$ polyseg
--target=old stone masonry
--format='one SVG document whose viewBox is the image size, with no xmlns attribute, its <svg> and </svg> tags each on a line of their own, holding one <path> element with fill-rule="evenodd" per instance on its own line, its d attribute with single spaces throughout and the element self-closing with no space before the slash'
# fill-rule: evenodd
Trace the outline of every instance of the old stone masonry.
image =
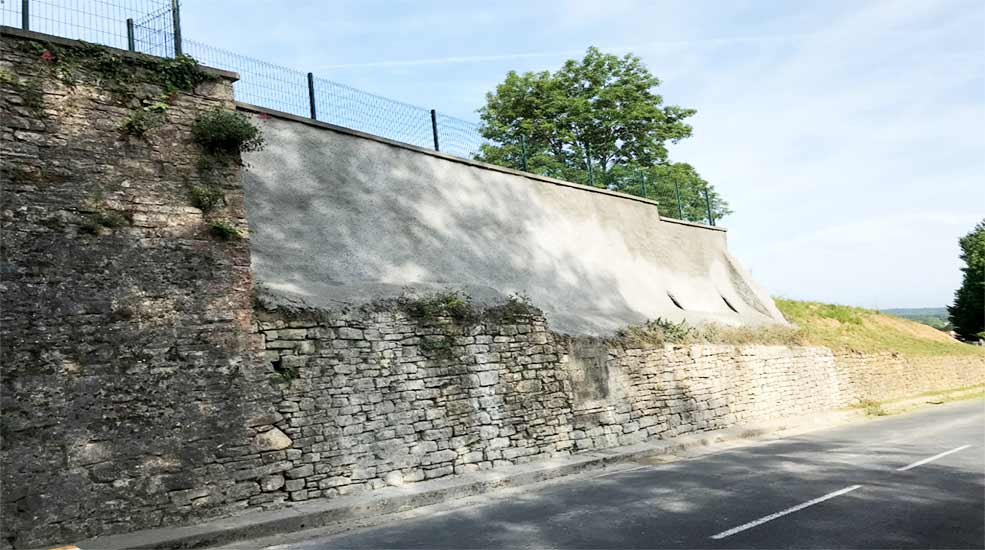
<svg viewBox="0 0 985 550">
<path fill-rule="evenodd" d="M 478 306 L 461 293 L 434 293 L 330 308 L 278 301 L 273 291 L 256 284 L 239 156 L 215 156 L 192 132 L 198 120 L 217 112 L 235 113 L 229 74 L 5 29 L 0 50 L 0 143 L 3 175 L 0 347 L 2 354 L 2 547 L 23 548 L 67 543 L 98 535 L 193 523 L 207 518 L 345 495 L 755 421 L 830 410 L 860 401 L 982 383 L 983 366 L 972 359 L 962 368 L 931 362 L 915 364 L 896 356 L 836 355 L 826 348 L 769 346 L 634 346 L 623 340 L 568 336 L 554 331 L 537 305 L 516 297 Z"/>
</svg>

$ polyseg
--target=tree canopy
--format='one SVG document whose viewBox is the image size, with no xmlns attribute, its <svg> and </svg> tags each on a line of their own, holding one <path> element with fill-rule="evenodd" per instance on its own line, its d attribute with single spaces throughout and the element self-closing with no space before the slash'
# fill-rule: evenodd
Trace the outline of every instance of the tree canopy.
<svg viewBox="0 0 985 550">
<path fill-rule="evenodd" d="M 641 179 L 646 181 L 646 196 L 660 201 L 662 215 L 678 217 L 675 182 L 679 185 L 685 219 L 700 220 L 706 219 L 704 189 L 708 188 L 715 219 L 731 213 L 727 204 L 690 165 L 669 163 L 667 144 L 690 136 L 693 128 L 685 122 L 696 110 L 663 104 L 663 98 L 654 92 L 660 82 L 635 55 L 615 56 L 590 47 L 582 60 L 568 60 L 555 72 L 509 72 L 504 81 L 486 96 L 486 105 L 480 109 L 483 136 L 494 143 L 483 146 L 478 158 L 491 163 L 515 167 L 526 166 L 527 171 L 578 183 L 643 195 Z"/>
<path fill-rule="evenodd" d="M 961 251 L 960 258 L 966 265 L 962 268 L 963 274 L 962 286 L 955 292 L 954 303 L 948 309 L 950 319 L 956 333 L 965 340 L 975 340 L 985 337 L 985 218 L 970 232 L 958 240 Z"/>
</svg>

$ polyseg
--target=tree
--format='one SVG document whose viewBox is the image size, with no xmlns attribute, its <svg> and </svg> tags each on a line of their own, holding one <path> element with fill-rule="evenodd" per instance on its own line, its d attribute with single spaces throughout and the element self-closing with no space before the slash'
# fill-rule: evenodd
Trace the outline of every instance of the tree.
<svg viewBox="0 0 985 550">
<path fill-rule="evenodd" d="M 708 200 L 711 204 L 712 215 L 716 221 L 733 212 L 728 204 L 710 184 L 688 163 L 666 163 L 645 168 L 633 166 L 619 166 L 612 169 L 609 188 L 647 198 L 658 202 L 661 216 L 701 222 L 708 222 L 707 204 L 704 192 L 708 188 Z"/>
<path fill-rule="evenodd" d="M 493 143 L 483 145 L 477 159 L 514 168 L 523 166 L 524 149 L 527 171 L 579 183 L 640 194 L 639 173 L 654 179 L 647 192 L 663 204 L 673 195 L 673 178 L 678 177 L 687 219 L 705 219 L 703 189 L 709 187 L 716 219 L 731 212 L 718 194 L 688 164 L 668 164 L 668 144 L 690 136 L 693 128 L 685 122 L 696 110 L 663 105 L 663 98 L 653 91 L 660 83 L 635 55 L 628 54 L 622 57 L 603 53 L 592 46 L 581 61 L 567 60 L 557 72 L 509 72 L 504 81 L 486 96 L 486 105 L 480 109 L 483 136 Z M 661 210 L 662 215 L 678 216 L 675 197 Z"/>
<path fill-rule="evenodd" d="M 956 291 L 953 305 L 948 306 L 949 317 L 956 333 L 963 339 L 974 340 L 985 337 L 985 218 L 970 232 L 959 240 L 959 245 L 962 251 L 960 257 L 966 265 L 962 268 L 963 278 L 961 287 Z"/>
</svg>

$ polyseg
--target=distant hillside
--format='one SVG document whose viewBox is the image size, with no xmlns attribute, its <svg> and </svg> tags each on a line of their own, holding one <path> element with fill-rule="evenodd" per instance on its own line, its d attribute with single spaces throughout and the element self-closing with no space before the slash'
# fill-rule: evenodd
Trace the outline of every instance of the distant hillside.
<svg viewBox="0 0 985 550">
<path fill-rule="evenodd" d="M 946 308 L 941 307 L 939 308 L 903 308 L 887 309 L 880 311 L 883 313 L 912 320 L 913 321 L 928 325 L 940 330 L 946 330 L 950 328 L 949 316 Z"/>
<path fill-rule="evenodd" d="M 871 352 L 884 351 L 895 351 L 912 356 L 945 355 L 985 355 L 985 348 L 956 341 L 944 333 L 929 326 L 906 319 L 862 308 L 782 299 L 775 299 L 776 304 L 787 319 L 798 326 L 801 339 L 806 343 L 825 346 L 837 349 L 848 349 Z"/>
</svg>

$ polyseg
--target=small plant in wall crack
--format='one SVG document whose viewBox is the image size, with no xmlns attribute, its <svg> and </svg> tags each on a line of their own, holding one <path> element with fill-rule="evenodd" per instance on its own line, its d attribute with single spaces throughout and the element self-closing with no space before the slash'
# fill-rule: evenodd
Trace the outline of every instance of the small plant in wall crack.
<svg viewBox="0 0 985 550">
<path fill-rule="evenodd" d="M 195 121 L 192 130 L 192 138 L 209 154 L 230 156 L 238 153 L 261 150 L 264 145 L 264 139 L 260 129 L 253 125 L 248 118 L 240 113 L 220 110 L 216 109 L 205 113 Z"/>
<path fill-rule="evenodd" d="M 423 352 L 436 357 L 449 359 L 454 357 L 453 351 L 455 341 L 453 336 L 448 334 L 440 334 L 442 335 L 429 336 L 423 337 L 420 344 L 420 348 Z"/>
<path fill-rule="evenodd" d="M 419 297 L 413 297 L 405 296 L 398 299 L 398 305 L 407 315 L 416 320 L 426 322 L 434 322 L 444 318 L 448 318 L 463 325 L 474 323 L 478 317 L 476 310 L 470 298 L 460 292 L 452 291 Z"/>
<path fill-rule="evenodd" d="M 22 80 L 14 73 L 4 68 L 0 68 L 0 85 L 11 88 L 20 96 L 25 107 L 31 110 L 34 115 L 40 118 L 45 118 L 44 107 L 44 93 L 40 81 L 36 79 L 26 79 Z"/>
<path fill-rule="evenodd" d="M 121 131 L 128 134 L 140 137 L 144 136 L 150 130 L 158 127 L 164 124 L 169 105 L 162 101 L 157 101 L 134 111 L 120 124 Z"/>
<path fill-rule="evenodd" d="M 193 206 L 199 209 L 204 213 L 210 212 L 223 205 L 225 201 L 225 196 L 223 192 L 217 185 L 206 184 L 204 185 L 192 185 L 189 190 L 190 199 Z"/>
<path fill-rule="evenodd" d="M 299 377 L 299 374 L 297 368 L 283 365 L 283 358 L 272 361 L 272 366 L 274 373 L 271 378 L 271 381 L 276 384 L 285 384 Z"/>
<path fill-rule="evenodd" d="M 239 230 L 228 220 L 224 219 L 217 219 L 210 222 L 209 227 L 210 234 L 220 240 L 229 241 L 241 239 L 243 236 Z"/>
<path fill-rule="evenodd" d="M 129 220 L 123 215 L 117 212 L 106 210 L 99 208 L 97 210 L 83 214 L 83 220 L 80 227 L 81 231 L 87 233 L 98 236 L 103 228 L 110 229 L 120 228 L 129 224 Z"/>
</svg>

